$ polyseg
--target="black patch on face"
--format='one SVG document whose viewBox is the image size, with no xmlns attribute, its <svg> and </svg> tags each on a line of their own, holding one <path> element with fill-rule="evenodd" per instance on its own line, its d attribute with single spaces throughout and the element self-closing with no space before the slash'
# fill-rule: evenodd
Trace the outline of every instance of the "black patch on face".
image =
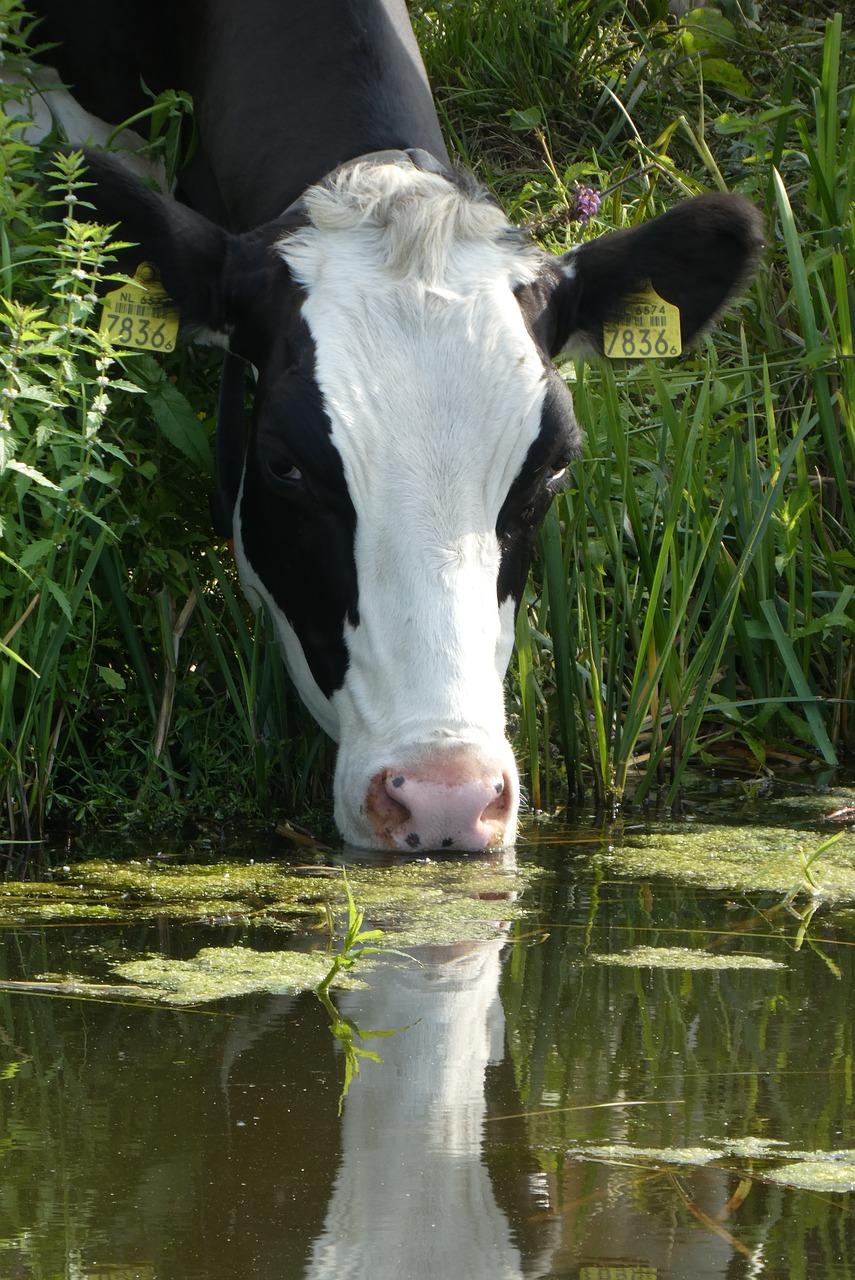
<svg viewBox="0 0 855 1280">
<path fill-rule="evenodd" d="M 501 559 L 497 585 L 499 604 L 511 596 L 519 607 L 533 554 L 537 531 L 557 491 L 561 488 L 563 469 L 581 453 L 581 436 L 575 417 L 570 391 L 556 370 L 549 366 L 546 373 L 547 387 L 542 409 L 540 429 L 511 487 L 499 513 L 496 530 L 500 545 Z"/>
<path fill-rule="evenodd" d="M 343 684 L 349 659 L 344 637 L 344 621 L 358 625 L 358 587 L 354 554 L 356 515 L 346 484 L 341 457 L 332 442 L 330 421 L 324 409 L 321 393 L 310 371 L 314 358 L 310 340 L 304 330 L 299 357 L 280 372 L 259 381 L 254 428 L 247 455 L 240 519 L 244 549 L 250 564 L 295 631 L 315 681 L 327 699 Z"/>
</svg>

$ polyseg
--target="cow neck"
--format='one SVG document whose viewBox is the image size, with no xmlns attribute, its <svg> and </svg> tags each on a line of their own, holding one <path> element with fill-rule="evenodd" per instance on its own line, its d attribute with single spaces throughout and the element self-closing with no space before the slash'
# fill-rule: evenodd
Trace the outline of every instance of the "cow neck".
<svg viewBox="0 0 855 1280">
<path fill-rule="evenodd" d="M 245 360 L 229 348 L 224 355 L 218 402 L 216 429 L 216 465 L 217 487 L 209 492 L 209 504 L 213 530 L 217 536 L 232 542 L 235 510 L 239 493 L 244 461 L 245 441 L 245 399 L 246 365 Z M 429 152 L 419 148 L 383 150 L 364 154 L 341 164 L 323 180 L 329 182 L 358 165 L 396 165 L 438 174 L 450 181 L 454 181 L 452 172 Z M 300 195 L 283 213 L 282 220 L 290 219 L 299 214 L 304 205 L 304 195 Z"/>
</svg>

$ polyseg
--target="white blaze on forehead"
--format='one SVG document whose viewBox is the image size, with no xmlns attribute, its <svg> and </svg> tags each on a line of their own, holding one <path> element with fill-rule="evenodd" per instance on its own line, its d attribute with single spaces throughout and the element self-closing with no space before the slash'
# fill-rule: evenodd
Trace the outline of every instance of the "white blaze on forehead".
<svg viewBox="0 0 855 1280">
<path fill-rule="evenodd" d="M 347 631 L 351 662 L 343 692 L 334 697 L 342 720 L 342 735 L 389 732 L 390 719 L 407 733 L 472 726 L 491 738 L 503 734 L 501 679 L 509 655 L 507 618 L 500 619 L 496 589 L 500 555 L 495 529 L 498 513 L 539 429 L 545 387 L 543 363 L 524 323 L 512 289 L 536 277 L 539 258 L 515 238 L 499 208 L 467 198 L 440 176 L 390 165 L 353 169 L 328 189 L 313 189 L 305 200 L 313 224 L 280 244 L 281 253 L 306 291 L 303 313 L 316 345 L 316 373 L 357 516 L 356 559 L 359 582 L 359 625 Z"/>
</svg>

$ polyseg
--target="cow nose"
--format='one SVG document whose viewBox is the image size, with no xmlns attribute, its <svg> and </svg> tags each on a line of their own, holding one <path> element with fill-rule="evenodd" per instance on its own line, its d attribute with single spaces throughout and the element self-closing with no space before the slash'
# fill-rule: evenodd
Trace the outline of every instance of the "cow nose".
<svg viewBox="0 0 855 1280">
<path fill-rule="evenodd" d="M 479 851 L 505 843 L 516 811 L 515 781 L 497 762 L 485 760 L 477 752 L 463 757 L 458 753 L 407 768 L 382 770 L 371 780 L 364 808 L 375 831 L 385 844 L 411 851 L 441 849 Z"/>
</svg>

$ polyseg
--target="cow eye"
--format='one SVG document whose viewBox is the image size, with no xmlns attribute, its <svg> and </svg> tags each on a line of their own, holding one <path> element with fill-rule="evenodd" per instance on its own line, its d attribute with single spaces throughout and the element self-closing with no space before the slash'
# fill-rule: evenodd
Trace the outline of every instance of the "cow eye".
<svg viewBox="0 0 855 1280">
<path fill-rule="evenodd" d="M 273 464 L 267 463 L 265 467 L 267 481 L 271 488 L 280 492 L 291 492 L 297 487 L 301 487 L 303 483 L 303 473 L 296 465 L 287 460 L 281 460 Z"/>
<path fill-rule="evenodd" d="M 560 487 L 566 478 L 567 472 L 571 459 L 569 458 L 559 458 L 553 464 L 547 476 L 547 483 L 549 487 L 555 489 Z"/>
</svg>

